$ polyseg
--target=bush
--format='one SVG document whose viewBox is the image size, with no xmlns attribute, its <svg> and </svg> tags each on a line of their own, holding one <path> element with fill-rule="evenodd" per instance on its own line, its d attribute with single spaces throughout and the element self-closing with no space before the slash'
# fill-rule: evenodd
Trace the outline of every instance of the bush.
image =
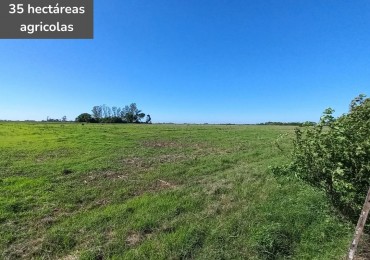
<svg viewBox="0 0 370 260">
<path fill-rule="evenodd" d="M 94 120 L 90 114 L 86 113 L 83 113 L 79 115 L 75 120 L 77 122 L 94 122 Z"/>
<path fill-rule="evenodd" d="M 351 102 L 349 113 L 336 118 L 333 117 L 334 110 L 330 109 L 326 109 L 318 124 L 310 127 L 295 130 L 294 148 L 291 163 L 283 167 L 273 169 L 274 173 L 285 174 L 294 172 L 296 176 L 313 185 L 325 190 L 333 203 L 337 207 L 346 215 L 356 219 L 365 199 L 370 183 L 370 99 L 361 94 Z"/>
</svg>

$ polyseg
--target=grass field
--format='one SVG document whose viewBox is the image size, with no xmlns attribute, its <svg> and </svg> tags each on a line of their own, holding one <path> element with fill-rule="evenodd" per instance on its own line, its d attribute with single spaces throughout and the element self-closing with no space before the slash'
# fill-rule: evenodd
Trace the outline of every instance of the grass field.
<svg viewBox="0 0 370 260">
<path fill-rule="evenodd" d="M 18 123 L 0 123 L 0 259 L 174 259 L 341 259 L 345 254 L 352 235 L 353 226 L 344 220 L 338 218 L 322 193 L 298 181 L 277 179 L 268 172 L 268 166 L 283 164 L 291 148 L 289 140 L 279 142 L 283 152 L 275 147 L 274 142 L 282 133 L 293 133 L 293 128 L 285 126 L 140 125 L 129 125 Z"/>
</svg>

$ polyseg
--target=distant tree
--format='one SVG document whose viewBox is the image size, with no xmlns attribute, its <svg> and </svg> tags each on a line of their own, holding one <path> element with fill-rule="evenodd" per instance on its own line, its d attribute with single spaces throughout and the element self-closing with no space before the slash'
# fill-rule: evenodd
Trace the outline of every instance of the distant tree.
<svg viewBox="0 0 370 260">
<path fill-rule="evenodd" d="M 94 106 L 92 110 L 93 117 L 98 121 L 102 118 L 102 107 L 100 106 Z"/>
<path fill-rule="evenodd" d="M 67 121 L 67 117 L 65 116 L 62 117 L 62 122 L 66 122 Z"/>
<path fill-rule="evenodd" d="M 117 107 L 116 116 L 117 117 L 121 117 L 121 112 L 123 110 L 119 107 Z"/>
<path fill-rule="evenodd" d="M 103 118 L 110 118 L 112 113 L 111 109 L 108 105 L 107 107 L 105 104 L 101 106 L 102 108 L 103 114 Z"/>
<path fill-rule="evenodd" d="M 130 109 L 128 105 L 126 105 L 126 106 L 122 108 L 121 113 L 121 118 L 126 122 L 130 122 Z"/>
<path fill-rule="evenodd" d="M 145 116 L 145 113 L 138 109 L 136 103 L 132 103 L 129 105 L 122 108 L 114 106 L 112 108 L 106 105 L 96 106 L 92 107 L 92 112 L 91 119 L 85 114 L 89 113 L 84 113 L 79 116 L 76 121 L 83 120 L 79 122 L 90 122 L 113 123 L 140 123 Z M 151 119 L 150 115 L 148 115 L 145 122 L 147 123 L 151 123 Z M 79 117 L 82 115 L 84 115 L 83 117 Z"/>
<path fill-rule="evenodd" d="M 109 123 L 124 123 L 122 119 L 123 118 L 117 117 L 110 117 L 112 118 L 108 118 L 107 121 Z"/>
<path fill-rule="evenodd" d="M 152 123 L 151 120 L 151 116 L 149 114 L 146 116 L 146 120 L 145 121 L 147 124 L 151 124 Z"/>
<path fill-rule="evenodd" d="M 136 103 L 133 103 L 129 105 L 131 106 L 125 106 L 124 111 L 123 109 L 124 117 L 125 121 L 129 123 L 140 123 L 142 119 L 143 118 L 145 117 L 145 113 L 142 113 L 142 111 L 138 109 Z"/>
<path fill-rule="evenodd" d="M 317 123 L 312 121 L 307 121 L 303 123 L 302 126 L 313 126 L 317 125 Z"/>
<path fill-rule="evenodd" d="M 112 116 L 114 117 L 118 117 L 117 110 L 119 109 L 115 106 L 113 106 L 111 110 L 112 110 Z"/>
<path fill-rule="evenodd" d="M 106 108 L 107 117 L 110 118 L 112 117 L 112 111 L 110 107 L 108 105 Z"/>
<path fill-rule="evenodd" d="M 56 119 L 50 118 L 48 115 L 47 120 L 47 122 L 60 122 L 61 120 L 60 119 Z"/>
<path fill-rule="evenodd" d="M 75 120 L 77 122 L 93 122 L 93 117 L 88 113 L 83 113 L 79 115 Z"/>
</svg>

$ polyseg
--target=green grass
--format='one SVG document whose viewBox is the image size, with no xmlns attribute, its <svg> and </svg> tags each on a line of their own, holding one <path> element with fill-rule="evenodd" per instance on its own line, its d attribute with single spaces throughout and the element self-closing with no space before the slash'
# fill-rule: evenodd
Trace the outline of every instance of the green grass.
<svg viewBox="0 0 370 260">
<path fill-rule="evenodd" d="M 351 237 L 353 226 L 337 216 L 327 201 L 324 194 L 298 181 L 282 179 L 277 179 L 268 172 L 268 165 L 278 165 L 287 161 L 286 156 L 291 148 L 290 142 L 284 139 L 280 143 L 281 151 L 273 144 L 281 134 L 293 132 L 293 128 L 284 126 L 223 126 L 201 125 L 130 125 L 11 123 L 0 123 L 0 258 L 9 259 L 29 258 L 46 259 L 213 259 L 339 259 L 345 255 Z"/>
</svg>

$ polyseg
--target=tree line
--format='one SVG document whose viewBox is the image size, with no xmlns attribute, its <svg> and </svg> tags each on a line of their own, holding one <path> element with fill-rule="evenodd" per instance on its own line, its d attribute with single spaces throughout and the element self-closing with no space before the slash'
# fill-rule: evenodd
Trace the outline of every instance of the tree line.
<svg viewBox="0 0 370 260">
<path fill-rule="evenodd" d="M 48 116 L 47 117 L 46 122 L 67 122 L 67 118 L 68 117 L 64 116 L 60 119 L 55 119 Z M 42 120 L 42 122 L 45 122 L 45 120 Z"/>
<path fill-rule="evenodd" d="M 127 105 L 121 108 L 116 106 L 110 107 L 106 105 L 94 106 L 91 111 L 93 113 L 83 113 L 78 116 L 75 121 L 78 122 L 101 123 L 142 123 L 145 117 L 145 123 L 151 123 L 151 118 L 149 114 L 147 115 L 140 110 L 134 102 L 129 105 Z"/>
<path fill-rule="evenodd" d="M 296 126 L 314 126 L 318 123 L 310 121 L 302 122 L 274 122 L 268 121 L 270 122 L 266 122 L 257 124 L 258 125 L 279 125 Z"/>
</svg>

